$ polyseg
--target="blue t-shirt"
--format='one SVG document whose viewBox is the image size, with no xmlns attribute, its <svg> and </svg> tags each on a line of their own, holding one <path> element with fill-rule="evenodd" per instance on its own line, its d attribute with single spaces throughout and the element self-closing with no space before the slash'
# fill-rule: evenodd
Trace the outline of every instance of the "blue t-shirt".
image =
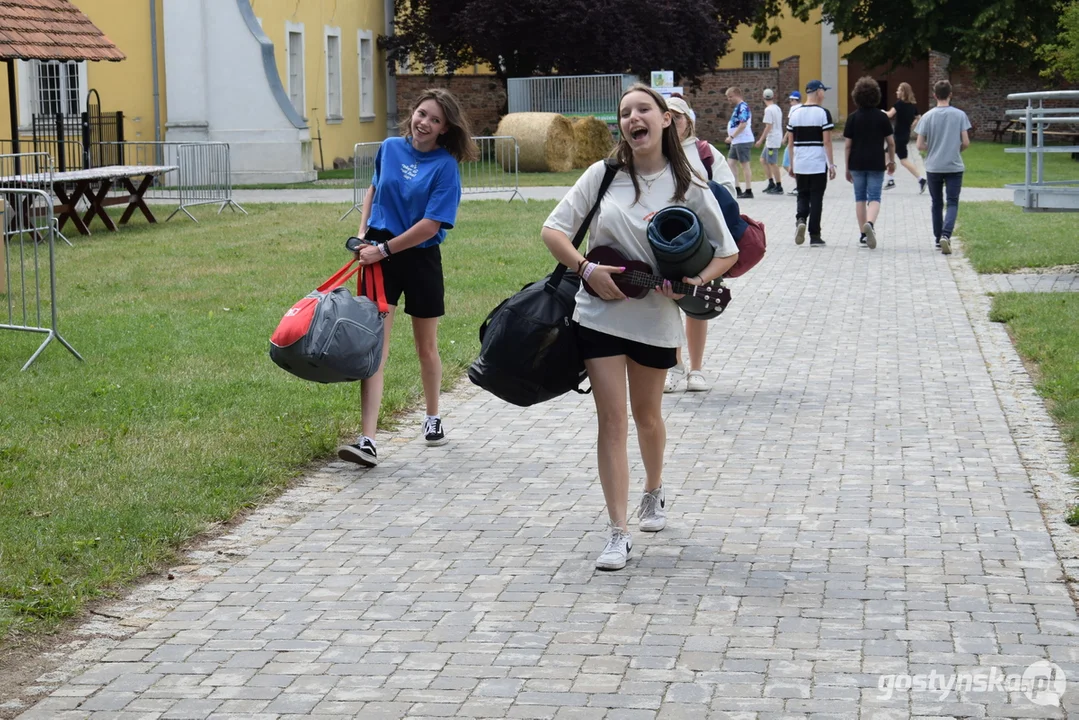
<svg viewBox="0 0 1079 720">
<path fill-rule="evenodd" d="M 406 137 L 387 138 L 381 145 L 375 157 L 375 171 L 372 183 L 375 189 L 368 226 L 388 231 L 395 236 L 402 234 L 422 219 L 435 220 L 441 224 L 439 231 L 431 238 L 417 247 L 429 247 L 443 243 L 447 230 L 454 226 L 458 207 L 461 199 L 461 182 L 457 162 L 445 148 L 439 147 L 429 152 L 418 152 Z"/>
</svg>

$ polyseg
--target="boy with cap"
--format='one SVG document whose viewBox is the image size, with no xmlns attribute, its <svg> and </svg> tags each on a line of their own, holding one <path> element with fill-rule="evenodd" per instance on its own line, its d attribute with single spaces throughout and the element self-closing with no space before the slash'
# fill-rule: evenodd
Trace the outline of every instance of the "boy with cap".
<svg viewBox="0 0 1079 720">
<path fill-rule="evenodd" d="M 830 89 L 819 80 L 811 80 L 806 87 L 806 103 L 791 112 L 788 119 L 787 134 L 789 147 L 793 148 L 789 174 L 796 179 L 798 195 L 797 203 L 795 244 L 800 245 L 804 242 L 808 223 L 811 247 L 823 247 L 825 243 L 820 235 L 821 229 L 820 225 L 823 196 L 829 179 L 834 180 L 836 175 L 831 138 L 831 131 L 834 126 L 830 113 L 821 105 L 826 90 Z"/>
<path fill-rule="evenodd" d="M 770 89 L 764 89 L 763 98 L 765 102 L 764 127 L 762 134 L 755 144 L 758 148 L 764 142 L 765 148 L 760 157 L 768 182 L 768 186 L 763 192 L 767 194 L 783 194 L 779 164 L 779 154 L 783 139 L 783 116 L 782 111 L 774 101 L 774 92 Z"/>
<path fill-rule="evenodd" d="M 788 115 L 802 105 L 802 97 L 800 91 L 795 90 L 790 93 L 788 98 L 789 104 Z M 784 133 L 783 143 L 784 147 L 783 153 L 782 164 L 784 169 L 789 169 L 790 165 L 790 159 L 789 154 L 793 152 L 787 140 L 786 133 Z M 797 188 L 795 187 L 786 194 L 793 196 L 797 196 Z"/>
</svg>

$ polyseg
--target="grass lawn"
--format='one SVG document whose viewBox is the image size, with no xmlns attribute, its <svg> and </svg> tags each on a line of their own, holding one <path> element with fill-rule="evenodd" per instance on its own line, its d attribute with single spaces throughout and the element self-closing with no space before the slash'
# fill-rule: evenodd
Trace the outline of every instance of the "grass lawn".
<svg viewBox="0 0 1079 720">
<path fill-rule="evenodd" d="M 0 332 L 0 625 L 0 640 L 55 627 L 58 621 L 76 614 L 84 603 L 169 562 L 188 539 L 275 494 L 311 461 L 330 457 L 339 439 L 358 430 L 358 385 L 319 385 L 303 382 L 277 368 L 268 358 L 268 339 L 285 310 L 348 260 L 342 244 L 355 227 L 337 221 L 345 208 L 313 205 L 254 205 L 249 216 L 196 207 L 201 224 L 178 220 L 153 226 L 137 220 L 117 233 L 98 232 L 57 248 L 60 329 L 87 361 L 83 364 L 54 342 L 27 372 L 18 371 L 40 341 L 40 335 Z M 465 202 L 444 251 L 449 313 L 439 334 L 447 387 L 454 382 L 478 350 L 477 327 L 490 309 L 522 285 L 547 273 L 554 264 L 539 239 L 540 226 L 554 203 Z M 396 322 L 382 414 L 388 416 L 415 402 L 421 389 L 409 322 Z"/>
<path fill-rule="evenodd" d="M 993 297 L 991 320 L 1006 323 L 1018 350 L 1024 358 L 1036 365 L 1035 382 L 1037 390 L 1045 399 L 1049 411 L 1059 425 L 1062 436 L 1068 447 L 1071 474 L 1079 476 L 1079 293 L 1004 293 Z"/>
<path fill-rule="evenodd" d="M 964 242 L 964 251 L 977 271 L 983 273 L 996 273 L 1009 272 L 1019 268 L 1035 268 L 1079 264 L 1079 243 L 1077 239 L 1075 214 L 1066 213 L 1024 213 L 1021 208 L 1007 202 L 988 202 L 973 204 L 960 202 L 958 233 Z"/>
<path fill-rule="evenodd" d="M 1002 188 L 1009 183 L 1022 183 L 1025 177 L 1025 156 L 1021 153 L 1005 153 L 1005 148 L 1022 147 L 982 141 L 974 142 L 962 155 L 966 167 L 963 180 L 964 187 Z M 1045 180 L 1072 180 L 1079 179 L 1079 162 L 1073 161 L 1067 153 L 1044 154 L 1045 172 Z M 1036 173 L 1036 156 L 1033 160 Z"/>
</svg>

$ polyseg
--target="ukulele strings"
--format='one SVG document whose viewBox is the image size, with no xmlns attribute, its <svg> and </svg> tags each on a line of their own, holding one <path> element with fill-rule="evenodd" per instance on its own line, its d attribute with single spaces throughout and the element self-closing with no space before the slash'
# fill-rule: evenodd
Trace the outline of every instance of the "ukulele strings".
<svg viewBox="0 0 1079 720">
<path fill-rule="evenodd" d="M 631 284 L 638 287 L 655 287 L 664 278 L 639 271 L 634 271 L 622 275 Z M 707 286 L 696 286 L 690 285 L 677 281 L 672 281 L 675 292 L 712 299 L 713 291 Z"/>
</svg>

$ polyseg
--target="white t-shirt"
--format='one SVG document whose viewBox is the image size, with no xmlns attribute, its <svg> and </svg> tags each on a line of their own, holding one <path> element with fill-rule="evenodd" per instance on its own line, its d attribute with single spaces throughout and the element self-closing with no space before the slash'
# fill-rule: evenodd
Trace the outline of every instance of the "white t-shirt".
<svg viewBox="0 0 1079 720">
<path fill-rule="evenodd" d="M 672 202 L 676 183 L 668 165 L 667 171 L 656 179 L 650 188 L 638 178 L 641 192 L 639 201 L 634 204 L 634 190 L 631 178 L 624 170 L 618 172 L 603 199 L 589 229 L 588 248 L 607 246 L 615 248 L 628 259 L 642 261 L 656 269 L 658 264 L 646 237 L 648 221 L 659 210 L 674 205 L 686 206 L 697 214 L 706 236 L 713 246 L 715 257 L 727 257 L 739 251 L 724 221 L 718 202 L 707 186 L 699 181 L 691 183 L 684 203 Z M 626 339 L 662 348 L 679 348 L 684 342 L 683 324 L 675 302 L 652 290 L 640 300 L 608 301 L 588 295 L 582 284 L 573 318 L 584 327 Z M 595 201 L 604 173 L 604 164 L 601 160 L 589 167 L 547 218 L 543 226 L 561 231 L 572 238 Z"/>
<path fill-rule="evenodd" d="M 711 180 L 727 188 L 733 197 L 737 197 L 737 183 L 723 154 L 714 146 L 709 143 L 708 147 L 712 153 L 713 159 Z M 696 146 L 697 138 L 693 137 L 682 141 L 682 146 L 692 167 L 703 178 L 708 179 L 707 172 Z"/>
<path fill-rule="evenodd" d="M 783 113 L 779 106 L 773 103 L 773 104 L 766 106 L 764 114 L 764 124 L 770 124 L 770 128 L 765 140 L 765 147 L 778 149 L 782 144 L 782 140 L 784 132 L 783 123 Z"/>
</svg>

